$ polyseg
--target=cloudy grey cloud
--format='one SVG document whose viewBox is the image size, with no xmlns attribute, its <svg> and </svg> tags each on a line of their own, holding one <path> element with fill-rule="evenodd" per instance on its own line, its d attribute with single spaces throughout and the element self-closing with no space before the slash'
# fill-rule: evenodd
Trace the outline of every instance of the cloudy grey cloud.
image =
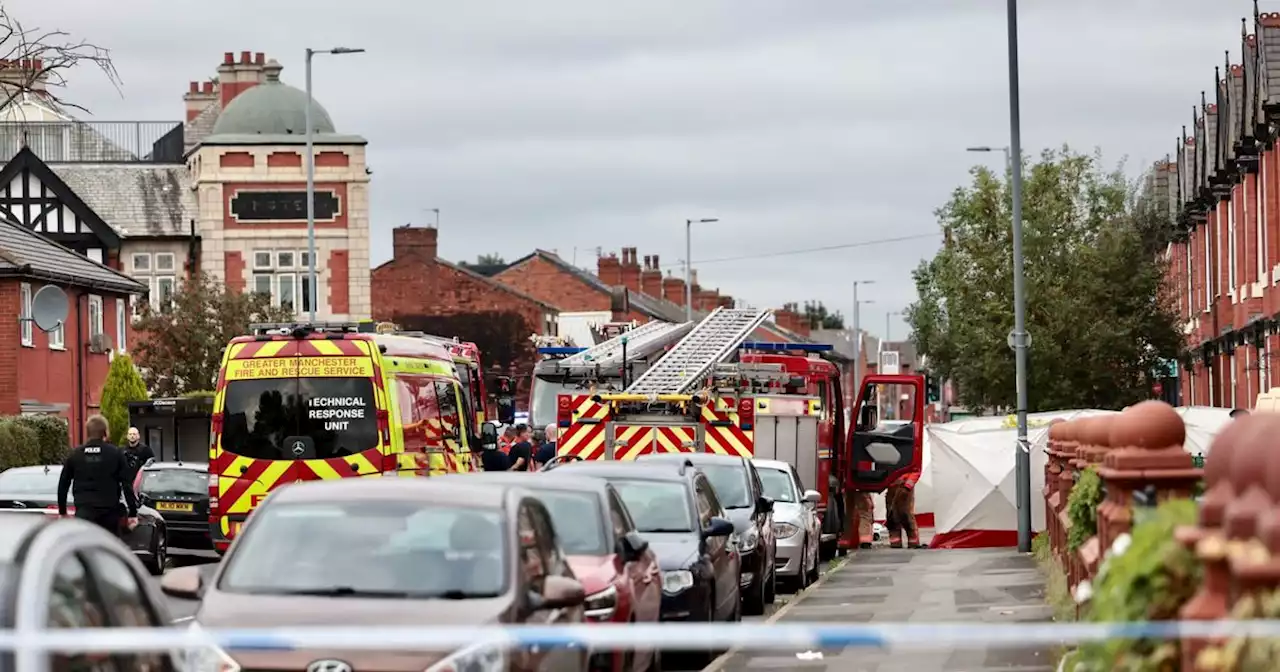
<svg viewBox="0 0 1280 672">
<path fill-rule="evenodd" d="M 702 283 L 764 307 L 813 298 L 848 313 L 852 279 L 875 279 L 863 320 L 874 332 L 884 331 L 884 310 L 900 310 L 915 297 L 909 271 L 936 250 L 937 239 L 914 240 L 811 254 L 697 264 L 712 260 L 936 232 L 933 213 L 976 161 L 999 166 L 1000 156 L 968 154 L 965 146 L 1008 144 L 1004 4 L 998 0 L 891 2 L 734 0 L 589 2 L 585 0 L 418 2 L 310 0 L 183 2 L 154 0 L 9 0 L 8 9 L 32 24 L 61 28 L 111 48 L 125 83 L 121 96 L 95 74 L 75 73 L 69 95 L 103 119 L 180 119 L 186 82 L 211 76 L 224 51 L 260 50 L 284 63 L 284 80 L 300 86 L 305 47 L 364 46 L 367 54 L 317 60 L 314 89 L 341 129 L 370 139 L 375 264 L 390 256 L 390 227 L 431 220 L 430 207 L 442 210 L 441 253 L 456 260 L 496 251 L 511 260 L 536 247 L 554 250 L 584 266 L 594 266 L 595 251 L 634 246 L 674 269 L 684 254 L 683 219 L 717 216 L 722 222 L 696 230 L 694 260 Z M 1239 54 L 1239 17 L 1251 12 L 1250 2 L 1079 0 L 1073 3 L 1024 2 L 1021 19 L 1023 138 L 1028 152 L 1066 143 L 1082 148 L 1100 147 L 1111 162 L 1126 157 L 1132 172 L 1167 154 L 1227 49 Z"/>
</svg>

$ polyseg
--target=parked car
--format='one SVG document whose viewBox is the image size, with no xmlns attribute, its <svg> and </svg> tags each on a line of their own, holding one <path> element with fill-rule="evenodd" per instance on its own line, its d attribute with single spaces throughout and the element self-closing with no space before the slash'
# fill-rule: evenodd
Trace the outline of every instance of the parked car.
<svg viewBox="0 0 1280 672">
<path fill-rule="evenodd" d="M 579 461 L 562 464 L 554 473 L 539 476 L 546 478 L 565 476 L 592 476 L 608 481 L 617 491 L 634 521 L 636 530 L 647 539 L 657 554 L 662 574 L 663 594 L 661 616 L 663 621 L 740 622 L 742 613 L 739 585 L 740 563 L 738 552 L 728 539 L 733 533 L 733 526 L 704 474 L 688 463 L 642 465 L 635 463 L 604 461 Z M 704 653 L 709 663 L 720 652 L 712 650 Z"/>
<path fill-rule="evenodd" d="M 62 465 L 45 465 L 13 468 L 0 473 L 0 510 L 21 511 L 57 516 L 58 512 L 57 492 Z M 153 575 L 163 574 L 168 558 L 167 525 L 163 516 L 150 506 L 140 505 L 138 509 L 138 525 L 131 531 L 123 532 L 122 539 Z M 74 513 L 74 500 L 72 494 L 68 492 L 68 513 Z M 139 479 L 134 480 L 135 496 L 139 495 L 138 490 Z M 121 502 L 122 512 L 125 505 Z"/>
<path fill-rule="evenodd" d="M 94 524 L 73 519 L 59 520 L 43 515 L 0 515 L 0 599 L 13 606 L 20 588 L 34 599 L 33 609 L 0 609 L 0 628 L 11 631 L 28 629 L 141 628 L 165 628 L 171 620 L 164 598 L 153 587 L 144 567 L 123 543 Z M 179 664 L 167 653 L 115 653 L 78 652 L 50 654 L 47 670 L 90 670 L 101 669 L 175 672 Z M 0 653 L 0 672 L 14 672 L 17 668 L 13 651 Z"/>
<path fill-rule="evenodd" d="M 625 505 L 614 486 L 604 480 L 572 475 L 557 471 L 554 476 L 512 472 L 452 475 L 445 478 L 518 486 L 530 490 L 548 509 L 557 537 L 572 569 L 586 591 L 585 617 L 592 622 L 635 623 L 659 622 L 662 599 L 661 573 L 656 555 L 649 547 L 649 542 L 638 532 Z M 636 672 L 662 669 L 660 649 L 648 649 L 592 653 L 591 671 Z"/>
<path fill-rule="evenodd" d="M 366 627 L 392 626 L 573 625 L 583 623 L 585 593 L 561 551 L 546 507 L 530 491 L 510 485 L 453 479 L 350 479 L 311 481 L 275 490 L 256 510 L 220 564 L 207 578 L 196 565 L 172 570 L 162 580 L 162 589 L 173 597 L 202 600 L 194 618 L 200 628 L 270 628 L 294 626 Z M 276 650 L 238 651 L 231 656 L 241 669 L 384 670 L 500 670 L 526 672 L 548 670 L 587 672 L 587 651 L 571 648 L 528 649 L 514 654 L 493 643 L 481 643 L 452 651 L 417 651 L 377 649 Z"/>
<path fill-rule="evenodd" d="M 765 495 L 760 479 L 750 459 L 736 456 L 699 453 L 657 453 L 644 455 L 637 459 L 640 464 L 662 461 L 681 463 L 688 462 L 706 474 L 735 528 L 741 556 L 741 582 L 744 610 L 751 615 L 763 614 L 768 604 L 772 604 L 776 597 L 776 541 L 773 529 L 773 501 Z"/>
<path fill-rule="evenodd" d="M 210 502 L 207 464 L 174 462 L 150 462 L 142 469 L 139 489 L 143 502 L 163 515 L 166 523 L 169 551 L 171 555 L 187 551 L 214 552 L 209 525 L 209 504 Z"/>
<path fill-rule="evenodd" d="M 819 576 L 821 524 L 816 512 L 816 505 L 822 498 L 818 491 L 805 489 L 794 466 L 784 461 L 754 459 L 752 463 L 758 473 L 765 495 L 774 501 L 772 525 L 777 546 L 775 569 L 780 579 L 789 583 L 798 591 L 815 582 Z"/>
</svg>

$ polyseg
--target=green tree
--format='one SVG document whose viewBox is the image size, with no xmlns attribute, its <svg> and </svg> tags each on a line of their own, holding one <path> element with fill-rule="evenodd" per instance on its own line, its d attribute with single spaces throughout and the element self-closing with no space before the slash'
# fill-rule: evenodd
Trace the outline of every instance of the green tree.
<svg viewBox="0 0 1280 672">
<path fill-rule="evenodd" d="M 108 420 L 111 432 L 110 437 L 112 443 L 119 444 L 123 442 L 129 425 L 128 402 L 149 400 L 146 384 L 128 354 L 119 354 L 112 359 L 100 396 L 100 406 L 102 415 Z"/>
<path fill-rule="evenodd" d="M 503 257 L 498 253 L 478 255 L 475 265 L 479 266 L 494 265 L 501 265 L 506 263 Z"/>
<path fill-rule="evenodd" d="M 268 295 L 227 290 L 224 284 L 203 273 L 180 284 L 169 305 L 158 311 L 145 306 L 134 328 L 140 336 L 134 349 L 147 387 L 157 396 L 176 396 L 191 390 L 214 390 L 222 355 L 231 338 L 247 334 L 253 322 L 288 322 L 298 318 L 291 309 L 272 306 Z"/>
<path fill-rule="evenodd" d="M 1034 339 L 1029 354 L 1030 411 L 1085 407 L 1118 408 L 1150 396 L 1151 372 L 1160 359 L 1177 357 L 1183 343 L 1164 283 L 1165 265 L 1159 254 L 1168 242 L 1171 228 L 1154 206 L 1152 198 L 1129 183 L 1120 170 L 1103 170 L 1099 155 L 1082 155 L 1065 148 L 1046 152 L 1026 172 L 1023 209 L 1027 328 Z M 918 297 L 906 312 L 919 352 L 928 356 L 935 373 L 955 381 L 962 403 L 977 408 L 1009 407 L 1015 405 L 1014 356 L 1005 339 L 1012 328 L 1011 190 L 1005 178 L 981 167 L 971 170 L 972 184 L 957 188 L 948 202 L 936 212 L 945 238 L 943 248 L 914 271 Z"/>
<path fill-rule="evenodd" d="M 844 319 L 841 314 L 829 312 L 822 301 L 806 301 L 803 310 L 803 315 L 811 329 L 833 329 L 837 330 L 844 329 Z"/>
</svg>

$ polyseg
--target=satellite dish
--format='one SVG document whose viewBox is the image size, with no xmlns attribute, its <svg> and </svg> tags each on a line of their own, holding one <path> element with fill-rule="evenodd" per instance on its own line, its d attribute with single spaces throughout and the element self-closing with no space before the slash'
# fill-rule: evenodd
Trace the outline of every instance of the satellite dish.
<svg viewBox="0 0 1280 672">
<path fill-rule="evenodd" d="M 69 310 L 69 304 L 67 295 L 60 287 L 53 285 L 43 285 L 32 297 L 31 319 L 40 330 L 46 332 L 54 331 L 64 324 Z"/>
</svg>

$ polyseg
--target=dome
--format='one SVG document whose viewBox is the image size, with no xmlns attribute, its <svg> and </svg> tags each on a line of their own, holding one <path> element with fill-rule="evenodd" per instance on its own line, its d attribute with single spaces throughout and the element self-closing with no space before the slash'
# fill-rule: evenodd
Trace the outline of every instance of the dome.
<svg viewBox="0 0 1280 672">
<path fill-rule="evenodd" d="M 279 77 L 282 66 L 273 59 L 264 67 L 265 81 L 240 93 L 223 109 L 212 130 L 212 135 L 232 134 L 237 135 L 305 135 L 307 95 L 304 91 L 281 82 Z M 311 100 L 312 121 L 314 132 L 320 134 L 336 132 L 331 118 L 321 105 Z"/>
</svg>

